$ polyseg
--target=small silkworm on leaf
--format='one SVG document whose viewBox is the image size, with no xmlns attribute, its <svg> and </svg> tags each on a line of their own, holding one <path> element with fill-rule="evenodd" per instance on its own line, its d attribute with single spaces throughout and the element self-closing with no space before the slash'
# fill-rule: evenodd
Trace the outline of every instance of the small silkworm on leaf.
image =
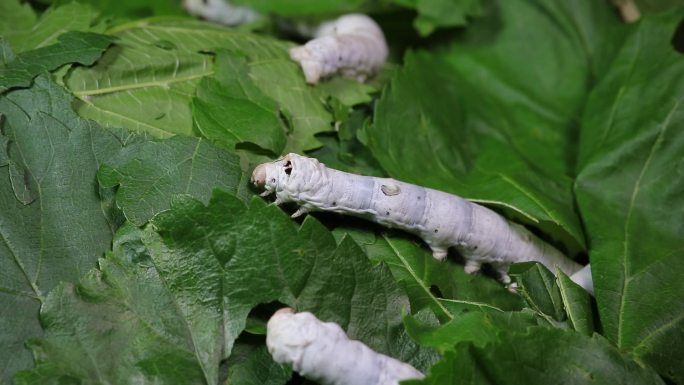
<svg viewBox="0 0 684 385">
<path fill-rule="evenodd" d="M 328 168 L 317 160 L 291 153 L 278 160 L 256 166 L 252 176 L 252 183 L 265 189 L 263 196 L 275 193 L 277 204 L 295 202 L 300 206 L 293 218 L 311 211 L 327 211 L 362 217 L 388 227 L 398 228 L 419 236 L 431 249 L 435 258 L 441 260 L 446 258 L 448 248 L 454 247 L 465 258 L 465 271 L 470 274 L 479 271 L 483 263 L 488 263 L 494 268 L 500 281 L 508 285 L 511 280 L 507 273 L 510 265 L 518 262 L 535 261 L 543 264 L 553 272 L 557 266 L 570 277 L 583 267 L 569 258 L 555 248 L 543 241 L 523 226 L 512 222 L 490 209 L 448 193 L 391 179 L 357 175 Z"/>
<path fill-rule="evenodd" d="M 277 311 L 268 321 L 266 342 L 268 349 L 274 360 L 279 363 L 291 365 L 294 370 L 306 378 L 318 382 L 323 385 L 398 385 L 401 380 L 424 378 L 423 374 L 410 365 L 376 352 L 361 342 L 349 339 L 340 326 L 331 322 L 322 322 L 309 312 L 296 313 L 289 307 Z"/>
<path fill-rule="evenodd" d="M 206 20 L 230 26 L 234 26 L 255 21 L 261 16 L 249 7 L 232 5 L 226 0 L 183 0 L 183 6 L 189 14 L 200 17 Z"/>
<path fill-rule="evenodd" d="M 613 2 L 618 9 L 623 20 L 627 23 L 633 23 L 637 21 L 641 18 L 641 14 L 637 5 L 633 0 L 613 0 Z"/>
<path fill-rule="evenodd" d="M 315 39 L 311 40 L 304 45 L 290 49 L 290 57 L 301 65 L 307 82 L 315 85 L 320 79 L 334 74 L 338 74 L 361 81 L 374 74 L 384 65 L 388 52 L 387 44 L 383 33 L 379 26 L 370 17 L 360 14 L 349 14 L 340 17 L 334 21 L 322 24 L 317 31 Z"/>
</svg>

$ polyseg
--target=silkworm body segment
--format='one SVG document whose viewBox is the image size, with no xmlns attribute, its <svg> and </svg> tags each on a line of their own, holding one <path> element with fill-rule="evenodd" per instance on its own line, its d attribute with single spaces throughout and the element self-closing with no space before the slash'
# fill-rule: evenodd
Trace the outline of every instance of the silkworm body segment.
<svg viewBox="0 0 684 385">
<path fill-rule="evenodd" d="M 350 340 L 340 326 L 331 322 L 322 322 L 309 312 L 295 313 L 290 307 L 277 311 L 267 323 L 267 348 L 276 362 L 291 365 L 293 369 L 305 377 L 325 385 L 397 385 L 400 380 L 424 378 L 423 374 L 411 366 L 395 359 L 376 352 L 359 341 Z"/>
<path fill-rule="evenodd" d="M 259 14 L 250 8 L 242 6 L 231 5 L 228 0 L 183 0 L 182 4 L 188 13 L 198 16 L 210 21 L 230 26 L 234 26 L 255 21 L 259 18 Z"/>
<path fill-rule="evenodd" d="M 520 225 L 509 221 L 492 210 L 451 194 L 391 179 L 356 175 L 328 168 L 315 159 L 293 154 L 289 154 L 282 159 L 260 165 L 253 172 L 252 183 L 265 189 L 264 196 L 275 192 L 277 204 L 295 201 L 300 207 L 293 217 L 315 210 L 328 211 L 363 217 L 383 225 L 401 229 L 419 236 L 427 243 L 436 259 L 442 260 L 446 257 L 448 248 L 455 247 L 466 261 L 465 272 L 472 273 L 478 271 L 483 263 L 488 263 L 497 271 L 502 282 L 509 283 L 510 279 L 507 273 L 510 265 L 515 262 L 534 261 L 540 262 L 553 271 L 557 265 L 566 274 L 571 275 L 580 269 L 580 265 L 571 260 Z"/>
<path fill-rule="evenodd" d="M 382 67 L 387 56 L 388 50 L 383 32 L 379 27 L 370 17 L 360 14 L 350 14 L 342 16 L 333 22 L 324 23 L 318 30 L 315 38 L 304 45 L 290 49 L 290 57 L 301 65 L 307 82 L 314 85 L 322 78 L 339 72 L 344 76 L 363 81 Z"/>
</svg>

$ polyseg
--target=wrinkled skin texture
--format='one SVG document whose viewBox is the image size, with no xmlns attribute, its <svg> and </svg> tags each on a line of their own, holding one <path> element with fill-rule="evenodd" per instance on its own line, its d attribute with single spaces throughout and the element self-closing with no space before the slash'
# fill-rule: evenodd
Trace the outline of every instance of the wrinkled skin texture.
<svg viewBox="0 0 684 385">
<path fill-rule="evenodd" d="M 264 195 L 276 194 L 276 204 L 294 202 L 301 206 L 292 216 L 296 217 L 312 210 L 327 211 L 363 217 L 385 226 L 398 228 L 414 234 L 422 238 L 432 250 L 434 258 L 441 260 L 446 259 L 448 247 L 455 247 L 466 261 L 465 270 L 469 274 L 479 271 L 483 263 L 490 263 L 498 273 L 501 281 L 507 284 L 511 281 L 507 273 L 512 262 L 538 261 L 553 271 L 557 266 L 570 277 L 582 267 L 520 225 L 509 221 L 491 210 L 451 194 L 386 178 L 380 178 L 351 174 L 328 168 L 317 160 L 291 153 L 276 161 L 259 165 L 253 172 L 252 183 L 265 189 Z"/>
<path fill-rule="evenodd" d="M 276 362 L 291 365 L 294 370 L 309 379 L 325 385 L 397 385 L 402 380 L 424 378 L 423 374 L 410 365 L 376 352 L 359 341 L 350 340 L 340 326 L 331 322 L 322 322 L 309 312 L 295 313 L 291 308 L 284 308 L 276 312 L 269 320 L 267 326 L 267 348 Z"/>
<path fill-rule="evenodd" d="M 253 22 L 258 19 L 259 14 L 247 7 L 231 5 L 227 0 L 183 0 L 183 6 L 188 13 L 210 21 L 230 26 L 236 26 L 245 23 Z"/>
<path fill-rule="evenodd" d="M 314 85 L 321 79 L 336 74 L 362 81 L 376 72 L 384 65 L 388 52 L 387 44 L 383 32 L 371 18 L 360 14 L 351 14 L 342 16 L 334 21 L 322 24 L 318 29 L 315 38 L 304 45 L 290 49 L 290 57 L 301 65 L 307 82 Z"/>
</svg>

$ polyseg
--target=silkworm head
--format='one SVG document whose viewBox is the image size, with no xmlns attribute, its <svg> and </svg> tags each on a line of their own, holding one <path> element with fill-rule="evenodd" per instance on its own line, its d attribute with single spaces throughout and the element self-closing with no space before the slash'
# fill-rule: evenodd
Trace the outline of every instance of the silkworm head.
<svg viewBox="0 0 684 385">
<path fill-rule="evenodd" d="M 288 179 L 288 178 L 292 171 L 293 167 L 292 163 L 290 159 L 293 156 L 298 156 L 295 154 L 289 154 L 284 157 L 275 161 L 258 165 L 254 170 L 251 177 L 251 183 L 260 188 L 264 188 L 268 191 L 274 191 L 279 184 Z"/>
<path fill-rule="evenodd" d="M 269 320 L 267 324 L 267 334 L 266 343 L 269 351 L 276 362 L 292 364 L 297 365 L 299 359 L 302 355 L 305 348 L 310 345 L 316 336 L 310 326 L 315 321 L 315 317 L 309 313 L 295 313 L 293 309 L 289 308 L 285 308 L 277 311 Z"/>
<path fill-rule="evenodd" d="M 290 56 L 294 61 L 299 62 L 303 70 L 307 84 L 316 84 L 320 79 L 323 72 L 323 67 L 319 60 L 313 57 L 307 46 L 290 48 L 289 52 Z"/>
<path fill-rule="evenodd" d="M 283 168 L 282 161 L 277 161 L 273 162 L 258 165 L 254 170 L 251 177 L 251 181 L 257 188 L 264 188 L 268 191 L 273 191 L 276 187 L 280 179 L 279 175 L 279 171 Z"/>
<path fill-rule="evenodd" d="M 250 181 L 257 187 L 265 187 L 269 172 L 268 171 L 270 163 L 259 164 L 253 171 Z"/>
</svg>

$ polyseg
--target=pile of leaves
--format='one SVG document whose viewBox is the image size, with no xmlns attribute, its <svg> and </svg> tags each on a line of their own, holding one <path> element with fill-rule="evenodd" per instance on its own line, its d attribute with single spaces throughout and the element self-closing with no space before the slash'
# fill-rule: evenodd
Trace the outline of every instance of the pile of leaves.
<svg viewBox="0 0 684 385">
<path fill-rule="evenodd" d="M 684 56 L 674 48 L 681 41 L 683 10 L 662 5 L 633 25 L 625 25 L 608 1 L 502 0 L 290 1 L 240 1 L 271 17 L 233 29 L 190 19 L 175 1 L 109 1 L 38 3 L 3 0 L 0 9 L 0 384 L 299 384 L 289 368 L 273 363 L 264 345 L 265 322 L 275 308 L 286 305 L 340 324 L 351 336 L 428 374 L 421 384 L 562 383 L 684 384 L 684 134 Z M 594 299 L 563 275 L 536 265 L 513 266 L 519 292 L 512 293 L 487 275 L 466 275 L 458 261 L 436 262 L 420 239 L 338 215 L 312 215 L 299 222 L 260 197 L 248 183 L 250 167 L 289 152 L 305 153 L 341 170 L 394 178 L 450 192 L 487 205 L 521 223 L 581 262 L 591 261 L 596 294 Z M 392 50 L 392 62 L 368 84 L 337 78 L 310 87 L 286 50 L 294 44 L 280 28 L 283 18 L 311 20 L 349 11 L 370 11 L 382 23 Z"/>
</svg>

